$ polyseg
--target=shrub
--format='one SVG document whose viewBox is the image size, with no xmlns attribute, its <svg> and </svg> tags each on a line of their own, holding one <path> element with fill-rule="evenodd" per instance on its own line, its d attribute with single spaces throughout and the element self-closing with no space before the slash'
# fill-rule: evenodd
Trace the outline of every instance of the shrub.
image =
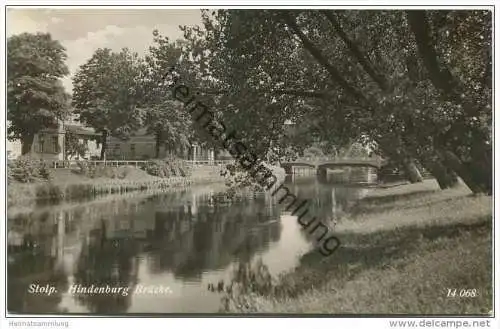
<svg viewBox="0 0 500 329">
<path fill-rule="evenodd" d="M 165 178 L 174 176 L 181 177 L 188 177 L 191 173 L 190 167 L 186 165 L 185 161 L 175 158 L 166 158 L 162 160 L 153 160 L 149 161 L 141 166 L 141 169 L 145 171 L 150 175 Z"/>
<path fill-rule="evenodd" d="M 25 183 L 40 181 L 46 181 L 52 179 L 52 173 L 45 161 L 32 159 L 25 157 L 10 161 L 9 160 L 7 171 L 8 181 L 11 182 L 15 181 Z"/>
<path fill-rule="evenodd" d="M 250 311 L 251 305 L 246 301 L 248 296 L 270 296 L 275 297 L 280 296 L 284 296 L 284 291 L 280 290 L 277 279 L 271 276 L 268 267 L 260 260 L 253 264 L 247 263 L 246 264 L 240 263 L 234 270 L 232 278 L 229 282 L 219 281 L 216 290 L 214 284 L 209 284 L 209 291 L 225 292 L 222 301 L 222 311 L 226 312 L 235 309 L 242 311 Z"/>
<path fill-rule="evenodd" d="M 126 167 L 124 168 L 119 168 L 123 170 L 118 170 L 117 173 L 117 178 L 119 179 L 123 179 L 128 175 L 130 170 L 128 170 L 130 169 Z"/>
<path fill-rule="evenodd" d="M 88 162 L 84 161 L 77 161 L 77 165 L 79 169 L 78 173 L 84 175 L 88 175 L 90 168 L 91 165 Z"/>
<path fill-rule="evenodd" d="M 164 178 L 169 177 L 170 177 L 171 173 L 169 164 L 165 161 L 159 160 L 151 160 L 153 161 L 149 161 L 141 166 L 141 169 L 145 171 L 150 175 Z"/>
<path fill-rule="evenodd" d="M 84 161 L 79 161 L 78 160 L 77 165 L 79 169 L 76 173 L 91 178 L 95 178 L 98 173 L 99 169 L 98 170 L 99 166 L 97 166 L 93 163 L 91 163 Z"/>
<path fill-rule="evenodd" d="M 39 177 L 45 180 L 49 180 L 52 178 L 52 174 L 46 162 L 42 161 L 39 162 L 38 171 L 38 177 Z"/>
<path fill-rule="evenodd" d="M 120 179 L 124 179 L 128 174 L 130 170 L 126 167 L 106 167 L 102 165 L 96 165 L 93 163 L 89 163 L 85 161 L 76 162 L 80 170 L 76 173 L 86 176 L 90 178 L 103 178 Z"/>
<path fill-rule="evenodd" d="M 184 160 L 173 157 L 168 157 L 163 160 L 164 161 L 170 166 L 170 169 L 174 176 L 177 176 L 186 177 L 191 175 L 191 167 L 187 165 L 185 161 Z"/>
<path fill-rule="evenodd" d="M 95 173 L 97 177 L 101 177 L 115 179 L 117 176 L 117 168 L 109 167 L 99 167 L 101 166 L 97 167 L 96 173 Z"/>
</svg>

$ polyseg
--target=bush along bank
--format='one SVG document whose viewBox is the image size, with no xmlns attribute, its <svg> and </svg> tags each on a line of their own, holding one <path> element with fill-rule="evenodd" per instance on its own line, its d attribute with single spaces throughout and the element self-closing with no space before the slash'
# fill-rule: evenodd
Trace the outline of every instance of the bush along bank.
<svg viewBox="0 0 500 329">
<path fill-rule="evenodd" d="M 8 186 L 8 206 L 26 205 L 30 203 L 40 204 L 49 203 L 55 203 L 63 201 L 73 201 L 89 199 L 100 195 L 113 194 L 120 194 L 135 191 L 155 191 L 164 192 L 174 188 L 182 187 L 197 184 L 213 183 L 224 181 L 223 177 L 174 177 L 144 180 L 140 181 L 118 180 L 104 180 L 65 184 L 50 181 L 45 183 L 27 184 L 12 184 Z"/>
<path fill-rule="evenodd" d="M 192 169 L 180 161 L 176 163 L 158 160 L 145 164 L 144 170 L 133 167 L 109 167 L 90 165 L 84 162 L 78 163 L 78 169 L 49 169 L 44 162 L 23 159 L 10 162 L 8 172 L 8 206 L 50 203 L 55 203 L 63 201 L 72 201 L 92 198 L 99 195 L 127 193 L 133 191 L 166 191 L 170 189 L 189 185 L 223 181 L 226 179 L 221 176 L 219 167 L 212 166 L 208 168 L 196 168 Z"/>
</svg>

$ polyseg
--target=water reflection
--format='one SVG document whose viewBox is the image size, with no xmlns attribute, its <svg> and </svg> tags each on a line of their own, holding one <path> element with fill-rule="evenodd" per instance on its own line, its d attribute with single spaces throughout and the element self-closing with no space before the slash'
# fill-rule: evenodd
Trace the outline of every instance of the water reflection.
<svg viewBox="0 0 500 329">
<path fill-rule="evenodd" d="M 216 193 L 223 190 L 225 186 L 213 185 L 153 196 L 96 201 L 65 207 L 42 208 L 27 214 L 13 214 L 8 218 L 8 311 L 20 313 L 81 313 L 112 314 L 127 313 L 216 312 L 219 306 L 219 295 L 207 292 L 207 284 L 229 278 L 235 265 L 261 258 L 274 275 L 295 266 L 300 255 L 307 251 L 311 245 L 295 218 L 282 212 L 275 199 L 264 193 L 250 193 L 239 199 L 228 202 L 216 202 Z M 299 198 L 311 200 L 310 211 L 324 218 L 340 218 L 362 194 L 358 188 L 333 188 L 312 178 L 303 178 L 286 184 Z M 130 293 L 77 293 L 78 287 L 128 287 Z M 171 294 L 136 294 L 133 289 L 141 285 L 160 285 L 169 287 Z M 30 284 L 55 286 L 57 292 L 50 295 L 30 293 Z"/>
<path fill-rule="evenodd" d="M 329 176 L 325 178 L 320 177 L 312 182 L 310 177 L 305 177 L 293 178 L 289 176 L 286 181 L 289 186 L 291 186 L 290 191 L 294 193 L 300 200 L 310 200 L 307 205 L 310 213 L 314 213 L 316 217 L 326 220 L 330 220 L 341 221 L 350 210 L 356 203 L 360 199 L 366 195 L 367 189 L 359 186 L 353 183 L 346 185 L 341 185 L 335 177 Z M 366 182 L 361 179 L 366 176 L 359 177 L 359 181 Z"/>
<path fill-rule="evenodd" d="M 128 287 L 133 288 L 137 282 L 138 264 L 137 258 L 139 250 L 137 240 L 127 237 L 109 237 L 107 233 L 106 221 L 101 219 L 99 227 L 90 231 L 87 237 L 82 242 L 81 252 L 76 263 L 70 293 L 75 296 L 76 301 L 83 305 L 92 313 L 123 313 L 127 311 L 130 306 L 130 294 L 110 293 L 82 293 L 80 287 L 90 287 L 93 285 L 99 287 Z"/>
</svg>

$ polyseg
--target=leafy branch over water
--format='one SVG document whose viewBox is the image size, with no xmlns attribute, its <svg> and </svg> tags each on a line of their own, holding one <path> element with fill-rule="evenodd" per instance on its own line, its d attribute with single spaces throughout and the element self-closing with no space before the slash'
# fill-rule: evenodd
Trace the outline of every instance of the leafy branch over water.
<svg viewBox="0 0 500 329">
<path fill-rule="evenodd" d="M 246 312 L 254 312 L 258 311 L 258 307 L 255 303 L 257 297 L 277 298 L 292 297 L 296 297 L 299 291 L 294 283 L 289 280 L 284 280 L 285 273 L 276 277 L 271 274 L 267 265 L 263 263 L 262 259 L 259 259 L 255 262 L 240 262 L 235 269 L 229 282 L 219 281 L 217 285 L 211 283 L 207 286 L 209 291 L 220 293 L 225 293 L 221 300 L 221 311 L 226 312 L 234 312 L 234 310 L 238 310 Z"/>
</svg>

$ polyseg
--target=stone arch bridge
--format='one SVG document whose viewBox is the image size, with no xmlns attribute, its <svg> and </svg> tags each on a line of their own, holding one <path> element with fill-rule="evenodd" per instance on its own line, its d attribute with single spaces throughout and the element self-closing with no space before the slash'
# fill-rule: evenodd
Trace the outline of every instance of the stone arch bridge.
<svg viewBox="0 0 500 329">
<path fill-rule="evenodd" d="M 326 169 L 333 169 L 343 167 L 365 167 L 379 169 L 388 162 L 378 157 L 374 158 L 331 158 L 301 158 L 291 161 L 280 163 L 281 167 L 285 169 L 285 174 L 293 174 L 293 167 L 307 167 L 316 169 L 318 174 L 326 173 Z"/>
</svg>

